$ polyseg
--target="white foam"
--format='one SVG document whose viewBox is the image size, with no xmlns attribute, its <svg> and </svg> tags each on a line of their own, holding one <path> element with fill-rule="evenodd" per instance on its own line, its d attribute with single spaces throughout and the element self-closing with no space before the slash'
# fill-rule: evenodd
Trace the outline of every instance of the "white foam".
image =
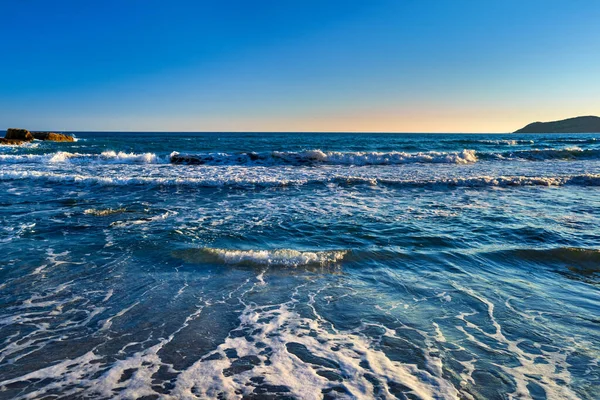
<svg viewBox="0 0 600 400">
<path fill-rule="evenodd" d="M 110 288 L 112 289 L 109 289 L 104 298 L 102 301 L 105 302 L 109 300 L 113 295 L 114 293 L 114 289 Z"/>
<path fill-rule="evenodd" d="M 9 226 L 2 227 L 2 229 L 8 237 L 4 238 L 0 238 L 0 243 L 10 242 L 18 238 L 23 234 L 27 232 L 33 232 L 33 229 L 36 225 L 36 223 L 24 223 L 26 224 L 21 224 L 17 227 Z"/>
<path fill-rule="evenodd" d="M 6 385 L 18 382 L 26 382 L 31 379 L 51 379 L 49 383 L 25 394 L 20 398 L 40 398 L 49 393 L 58 392 L 64 397 L 88 397 L 95 398 L 99 396 L 110 398 L 135 399 L 149 395 L 157 395 L 152 386 L 152 377 L 163 364 L 158 354 L 181 330 L 188 326 L 190 322 L 199 316 L 204 307 L 200 306 L 190 315 L 186 319 L 182 325 L 167 338 L 160 338 L 156 344 L 139 352 L 135 353 L 124 359 L 117 360 L 106 369 L 105 358 L 97 354 L 95 349 L 91 350 L 79 357 L 65 360 L 53 365 L 4 381 L 0 381 L 0 392 L 5 390 Z M 130 369 L 138 369 L 129 379 L 123 382 L 121 378 L 124 372 Z M 110 319 L 119 318 L 133 307 L 132 305 Z M 128 347 L 139 343 L 130 343 L 121 349 L 123 351 Z M 98 378 L 91 378 L 100 372 L 102 373 Z M 164 397 L 174 399 L 178 397 L 166 396 Z"/>
<path fill-rule="evenodd" d="M 521 340 L 512 340 L 505 336 L 501 326 L 495 315 L 495 307 L 493 303 L 482 295 L 469 288 L 453 283 L 454 287 L 481 302 L 486 308 L 488 318 L 493 328 L 493 332 L 483 329 L 465 318 L 476 313 L 461 313 L 456 317 L 466 325 L 455 327 L 464 334 L 468 340 L 491 352 L 496 352 L 490 346 L 475 337 L 475 333 L 483 336 L 505 346 L 506 350 L 502 351 L 518 358 L 519 366 L 509 366 L 501 364 L 497 364 L 506 373 L 512 377 L 516 384 L 516 390 L 508 397 L 522 398 L 530 396 L 527 386 L 533 376 L 540 377 L 534 381 L 543 388 L 548 398 L 555 399 L 576 399 L 580 397 L 569 386 L 571 379 L 567 361 L 568 354 L 560 351 L 554 352 L 537 348 L 543 356 L 545 363 L 535 362 L 538 355 L 528 353 L 519 347 Z M 559 384 L 562 380 L 566 384 Z M 472 381 L 470 374 L 468 380 Z"/>
<path fill-rule="evenodd" d="M 522 150 L 498 153 L 478 153 L 481 158 L 485 158 L 511 161 L 512 160 L 545 161 L 546 160 L 565 160 L 588 159 L 600 159 L 600 149 L 584 149 L 577 147 L 565 147 L 567 148 L 562 148 Z"/>
<path fill-rule="evenodd" d="M 351 165 L 376 165 L 397 164 L 420 163 L 440 163 L 463 164 L 473 163 L 477 162 L 477 157 L 474 150 L 464 150 L 460 152 L 421 152 L 417 153 L 395 152 L 354 152 L 330 152 L 324 153 L 318 150 L 301 153 L 301 156 L 307 158 L 334 164 Z"/>
<path fill-rule="evenodd" d="M 504 139 L 501 139 L 497 140 L 478 140 L 474 142 L 489 144 L 500 145 L 515 146 L 521 144 L 534 144 L 534 140 L 516 140 Z"/>
<path fill-rule="evenodd" d="M 157 163 L 158 159 L 155 153 L 144 153 L 140 154 L 110 151 L 106 151 L 101 153 L 100 158 L 104 160 L 116 162 L 116 161 L 126 163 L 132 162 L 143 163 Z"/>
<path fill-rule="evenodd" d="M 469 149 L 453 152 L 443 152 L 433 151 L 412 153 L 395 151 L 389 152 L 353 152 L 323 151 L 319 149 L 306 150 L 298 152 L 278 151 L 259 153 L 217 153 L 183 154 L 172 152 L 168 158 L 162 158 L 153 153 L 129 153 L 121 151 L 108 150 L 98 154 L 61 151 L 42 154 L 0 154 L 0 163 L 11 164 L 59 164 L 63 163 L 84 164 L 161 164 L 170 162 L 179 164 L 270 166 L 285 165 L 297 166 L 308 165 L 330 165 L 353 166 L 419 164 L 472 164 L 481 160 L 519 160 L 538 161 L 560 159 L 568 160 L 577 159 L 600 159 L 600 149 L 584 149 L 577 147 L 522 150 L 502 152 L 478 152 Z M 521 145 L 521 141 L 504 140 L 497 142 L 508 145 Z"/>
<path fill-rule="evenodd" d="M 427 355 L 427 369 L 421 369 L 412 364 L 407 364 L 392 360 L 377 345 L 377 340 L 361 334 L 360 329 L 356 331 L 337 330 L 320 315 L 314 305 L 314 294 L 310 295 L 306 304 L 314 315 L 310 318 L 300 315 L 294 308 L 299 301 L 293 293 L 292 300 L 277 307 L 271 305 L 263 307 L 247 304 L 240 318 L 240 328 L 252 328 L 252 340 L 238 335 L 229 337 L 207 356 L 220 355 L 218 359 L 206 357 L 182 372 L 178 377 L 171 395 L 175 398 L 187 398 L 194 394 L 202 398 L 213 398 L 223 392 L 227 398 L 239 398 L 245 395 L 251 395 L 254 388 L 250 378 L 260 376 L 267 385 L 288 387 L 290 396 L 300 399 L 322 399 L 322 391 L 339 385 L 323 377 L 323 373 L 333 372 L 343 377 L 343 386 L 348 393 L 339 397 L 357 399 L 394 398 L 390 390 L 394 382 L 409 388 L 413 394 L 424 399 L 459 399 L 459 393 L 442 375 L 441 360 L 434 356 Z M 239 357 L 256 356 L 261 362 L 251 370 L 230 376 L 223 373 L 230 364 L 226 354 L 227 348 L 235 348 Z M 304 346 L 311 355 L 327 362 L 314 364 L 303 360 L 288 349 L 289 344 Z M 369 324 L 385 331 L 386 336 L 396 337 L 396 332 L 381 325 Z M 251 289 L 264 287 L 260 278 Z M 267 357 L 262 350 L 266 347 L 270 349 L 268 357 L 270 364 L 266 364 Z M 376 389 L 373 383 L 373 376 L 379 383 Z"/>
<path fill-rule="evenodd" d="M 483 328 L 469 321 L 477 312 L 463 312 L 456 316 L 460 326 L 455 327 L 461 337 L 457 337 L 453 326 L 433 324 L 434 330 L 431 334 L 406 326 L 401 329 L 411 329 L 425 337 L 424 366 L 397 361 L 380 345 L 382 337 L 405 340 L 396 330 L 377 323 L 363 322 L 361 326 L 350 330 L 337 328 L 319 314 L 319 307 L 314 306 L 316 293 L 309 293 L 307 298 L 299 299 L 295 290 L 290 301 L 281 304 L 257 305 L 253 302 L 245 302 L 246 294 L 254 290 L 269 290 L 262 272 L 253 283 L 247 280 L 233 291 L 241 293 L 239 299 L 244 308 L 239 316 L 239 324 L 234 331 L 249 331 L 247 335 L 232 334 L 197 361 L 180 371 L 161 356 L 165 347 L 203 311 L 203 306 L 197 306 L 179 327 L 167 337 L 150 338 L 144 349 L 132 354 L 125 350 L 140 343 L 135 341 L 124 345 L 114 358 L 101 356 L 95 348 L 76 358 L 67 360 L 0 382 L 0 390 L 6 390 L 7 385 L 18 384 L 27 387 L 20 398 L 40 398 L 57 392 L 66 397 L 106 397 L 127 399 L 153 395 L 166 399 L 197 398 L 239 398 L 256 395 L 256 376 L 264 379 L 263 385 L 283 386 L 288 390 L 285 394 L 295 398 L 309 400 L 323 398 L 323 391 L 342 385 L 346 392 L 338 397 L 355 399 L 394 398 L 394 384 L 404 386 L 416 397 L 424 399 L 447 399 L 472 398 L 468 392 L 454 386 L 444 371 L 444 362 L 450 355 L 439 351 L 435 343 L 451 343 L 452 347 L 467 352 L 465 342 L 495 353 L 516 357 L 519 362 L 514 365 L 494 364 L 515 381 L 516 391 L 507 394 L 507 398 L 529 398 L 528 382 L 534 382 L 542 387 L 550 400 L 579 398 L 570 386 L 571 378 L 567 361 L 569 353 L 562 349 L 554 352 L 538 347 L 540 354 L 530 354 L 519 347 L 520 339 L 514 340 L 504 335 L 492 302 L 473 290 L 453 283 L 454 288 L 482 303 L 484 316 L 491 326 Z M 251 369 L 227 374 L 233 360 L 227 356 L 227 349 L 236 349 L 238 358 L 250 356 L 258 360 Z M 478 358 L 467 360 L 453 359 L 465 368 L 456 375 L 464 380 L 460 385 L 477 385 L 473 375 L 479 368 Z M 170 393 L 161 395 L 155 391 L 156 374 L 162 367 L 175 374 Z M 122 317 L 139 303 L 134 303 L 105 321 L 103 326 L 109 330 L 111 321 Z M 305 359 L 290 349 L 290 345 L 301 346 L 312 359 Z M 373 337 L 363 332 L 371 326 L 381 331 L 381 337 Z M 323 375 L 338 374 L 344 381 L 331 381 Z M 127 371 L 132 371 L 127 379 L 122 378 Z M 43 387 L 34 383 L 44 379 Z M 498 343 L 493 348 L 485 341 Z M 541 356 L 546 363 L 536 362 Z"/>
<path fill-rule="evenodd" d="M 554 139 L 548 139 L 547 141 L 551 142 L 560 143 L 583 143 L 592 144 L 598 141 L 598 139 L 596 138 L 560 138 L 556 139 L 552 138 Z"/>
<path fill-rule="evenodd" d="M 300 165 L 320 163 L 334 165 L 388 165 L 422 163 L 468 164 L 477 162 L 477 157 L 474 150 L 463 150 L 459 152 L 438 152 L 434 151 L 413 153 L 401 152 L 341 152 L 333 151 L 325 152 L 318 149 L 299 152 L 285 152 L 277 151 L 266 153 L 242 153 L 238 154 L 220 153 L 209 153 L 184 155 L 174 151 L 170 157 L 172 163 L 183 163 L 213 165 Z"/>
<path fill-rule="evenodd" d="M 115 227 L 122 228 L 129 227 L 137 225 L 146 224 L 158 221 L 164 220 L 170 216 L 178 214 L 177 212 L 171 211 L 165 211 L 167 212 L 150 217 L 132 220 L 122 221 L 116 221 L 110 224 L 111 227 Z"/>
<path fill-rule="evenodd" d="M 6 150 L 11 151 L 15 148 L 22 149 L 30 149 L 39 147 L 40 143 L 42 143 L 42 142 L 36 139 L 35 140 L 18 144 L 0 143 L 0 150 Z"/>
<path fill-rule="evenodd" d="M 600 174 L 583 174 L 580 175 L 548 177 L 512 176 L 500 176 L 496 177 L 490 176 L 484 176 L 465 178 L 455 178 L 427 181 L 422 182 L 423 185 L 468 187 L 499 187 L 522 186 L 563 186 L 567 185 L 588 186 L 596 186 L 600 185 Z"/>
<path fill-rule="evenodd" d="M 128 164 L 133 163 L 150 164 L 164 162 L 155 153 L 132 153 L 109 151 L 105 151 L 100 154 L 93 154 L 62 151 L 43 154 L 0 154 L 0 162 L 10 164 L 33 163 L 43 164 L 72 163 L 76 163 L 80 164 L 91 163 Z"/>
<path fill-rule="evenodd" d="M 600 174 L 587 174 L 548 176 L 481 176 L 428 179 L 395 178 L 391 171 L 381 174 L 375 174 L 371 171 L 362 171 L 364 175 L 358 175 L 356 171 L 348 171 L 347 175 L 335 170 L 281 169 L 273 171 L 264 167 L 247 168 L 241 167 L 229 167 L 225 170 L 221 169 L 226 167 L 203 167 L 188 174 L 178 170 L 152 175 L 134 171 L 131 175 L 123 171 L 101 174 L 74 173 L 70 171 L 58 172 L 43 170 L 26 170 L 0 169 L 0 180 L 18 180 L 33 179 L 54 182 L 108 186 L 148 185 L 153 186 L 227 187 L 249 188 L 264 187 L 300 186 L 311 184 L 368 185 L 375 186 L 448 188 L 461 187 L 511 187 L 534 186 L 600 186 Z M 95 215 L 93 209 L 90 209 L 89 214 Z"/>
<path fill-rule="evenodd" d="M 225 249 L 205 248 L 200 250 L 206 254 L 214 256 L 226 264 L 240 264 L 247 263 L 259 265 L 275 265 L 295 267 L 310 265 L 319 265 L 323 266 L 341 261 L 347 253 L 347 251 L 321 251 L 317 252 L 309 251 L 300 251 L 288 249 L 272 250 L 233 250 Z"/>
<path fill-rule="evenodd" d="M 121 213 L 126 211 L 126 209 L 122 208 L 115 209 L 109 208 L 105 209 L 86 209 L 83 213 L 87 215 L 102 216 L 106 216 L 114 214 Z"/>
<path fill-rule="evenodd" d="M 116 314 L 108 318 L 103 322 L 102 326 L 99 331 L 108 330 L 112 325 L 112 323 L 113 319 L 118 318 L 122 316 L 129 311 L 135 307 L 139 304 L 139 300 L 138 302 L 136 302 L 130 306 L 123 309 Z M 102 300 L 105 301 L 107 300 Z"/>
</svg>

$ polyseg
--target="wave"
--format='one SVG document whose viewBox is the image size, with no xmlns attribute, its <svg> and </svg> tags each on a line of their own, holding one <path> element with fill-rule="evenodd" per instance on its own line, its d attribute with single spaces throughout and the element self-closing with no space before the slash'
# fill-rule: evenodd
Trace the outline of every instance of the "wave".
<svg viewBox="0 0 600 400">
<path fill-rule="evenodd" d="M 298 152 L 284 152 L 280 151 L 266 152 L 181 154 L 173 151 L 168 158 L 158 156 L 154 153 L 128 153 L 121 151 L 105 151 L 99 154 L 76 153 L 62 151 L 43 154 L 0 154 L 0 164 L 59 164 L 63 163 L 84 164 L 162 164 L 166 163 L 192 165 L 223 166 L 310 166 L 327 165 L 360 166 L 395 165 L 420 163 L 431 164 L 471 164 L 481 160 L 509 161 L 579 160 L 600 159 L 600 149 L 582 149 L 577 146 L 559 149 L 538 149 L 497 152 L 483 152 L 467 149 L 455 152 L 438 152 L 434 151 L 410 153 L 406 152 L 325 152 L 317 149 Z"/>
<path fill-rule="evenodd" d="M 467 145 L 472 144 L 500 145 L 508 146 L 525 145 L 530 145 L 535 143 L 534 140 L 514 139 L 446 139 L 442 142 L 451 143 L 455 143 Z"/>
<path fill-rule="evenodd" d="M 521 144 L 532 144 L 536 143 L 532 140 L 519 140 L 511 139 L 513 140 L 506 139 L 504 140 L 479 140 L 478 143 L 491 144 L 497 144 L 511 146 L 515 146 Z"/>
<path fill-rule="evenodd" d="M 477 156 L 483 159 L 512 160 L 544 161 L 547 160 L 571 160 L 600 159 L 600 149 L 583 149 L 576 147 L 569 147 L 571 148 L 555 149 L 543 149 L 521 150 L 497 153 L 488 153 L 478 152 Z"/>
<path fill-rule="evenodd" d="M 521 144 L 534 144 L 534 140 L 478 140 L 477 143 L 488 144 L 498 145 L 502 145 L 515 146 Z"/>
<path fill-rule="evenodd" d="M 162 161 L 153 153 L 130 153 L 110 151 L 106 151 L 99 154 L 93 154 L 75 153 L 60 151 L 59 152 L 43 154 L 0 154 L 0 163 L 40 163 L 44 164 L 49 163 L 105 163 L 118 164 L 141 163 L 158 163 Z"/>
<path fill-rule="evenodd" d="M 528 139 L 445 139 L 441 142 L 448 143 L 453 143 L 465 145 L 479 144 L 490 145 L 508 146 L 527 145 L 532 145 L 536 143 L 574 144 L 591 144 L 598 143 L 599 139 L 595 138 L 536 138 L 536 140 Z"/>
<path fill-rule="evenodd" d="M 226 176 L 210 173 L 205 177 L 173 177 L 141 176 L 135 177 L 123 175 L 119 176 L 103 176 L 61 173 L 46 171 L 0 171 L 0 181 L 34 179 L 69 184 L 83 184 L 107 186 L 178 186 L 218 188 L 223 187 L 245 188 L 299 186 L 315 184 L 361 185 L 415 188 L 423 187 L 434 189 L 441 189 L 467 187 L 479 188 L 492 187 L 514 187 L 537 186 L 557 187 L 564 186 L 600 186 L 600 174 L 589 174 L 554 176 L 479 176 L 455 178 L 423 179 L 399 179 L 372 177 L 367 176 L 333 175 L 289 177 L 284 174 L 276 175 L 270 174 L 262 176 L 250 177 L 243 174 L 234 174 Z"/>
<path fill-rule="evenodd" d="M 191 263 L 204 262 L 216 262 L 229 265 L 273 266 L 295 267 L 308 266 L 326 266 L 338 263 L 343 260 L 348 251 L 344 250 L 328 251 L 301 251 L 289 249 L 265 250 L 240 250 L 209 248 L 201 248 L 199 249 L 190 249 L 178 251 L 174 253 L 177 257 Z"/>
<path fill-rule="evenodd" d="M 558 260 L 569 263 L 586 264 L 590 264 L 596 266 L 600 266 L 600 250 L 592 249 L 569 247 L 563 247 L 545 250 L 537 249 L 525 249 L 517 250 L 517 254 L 524 258 L 531 258 L 545 261 L 550 259 L 553 260 Z"/>
<path fill-rule="evenodd" d="M 283 152 L 277 151 L 261 153 L 252 152 L 235 154 L 225 153 L 181 154 L 177 152 L 171 153 L 170 158 L 171 163 L 178 164 L 207 165 L 311 165 L 320 164 L 343 165 L 388 165 L 418 163 L 439 163 L 462 164 L 476 163 L 477 158 L 474 150 L 463 150 L 459 152 L 421 152 L 417 153 L 397 152 L 325 152 L 317 149 L 298 152 Z"/>
<path fill-rule="evenodd" d="M 504 261 L 508 257 L 514 257 L 520 260 L 547 264 L 552 263 L 566 264 L 568 266 L 576 266 L 590 272 L 600 272 L 600 250 L 596 249 L 569 247 L 558 247 L 560 248 L 540 249 L 534 249 L 530 248 L 520 249 L 505 250 L 491 253 L 491 255 L 499 257 Z"/>
<path fill-rule="evenodd" d="M 574 144 L 577 143 L 586 144 L 590 144 L 597 143 L 598 139 L 594 138 L 558 138 L 554 139 L 549 139 L 545 140 L 548 142 L 557 143 Z"/>
<path fill-rule="evenodd" d="M 600 149 L 582 149 L 578 147 L 568 147 L 559 149 L 542 149 L 520 150 L 500 152 L 484 152 L 466 149 L 458 152 L 419 152 L 415 153 L 399 152 L 324 152 L 320 150 L 309 150 L 301 152 L 279 152 L 257 153 L 252 152 L 235 154 L 223 153 L 183 154 L 173 152 L 170 157 L 171 163 L 178 164 L 205 165 L 258 165 L 263 166 L 286 165 L 347 165 L 356 166 L 379 165 L 394 165 L 418 163 L 469 164 L 475 163 L 479 160 L 528 161 L 563 160 L 579 160 L 600 159 Z M 530 143 L 532 141 L 500 141 L 508 145 L 514 145 L 524 142 Z M 480 140 L 479 142 L 498 143 L 499 141 L 488 141 Z"/>
<path fill-rule="evenodd" d="M 358 177 L 347 178 L 347 183 L 367 183 L 373 185 L 385 185 L 411 187 L 441 187 L 445 188 L 460 187 L 513 187 L 536 186 L 564 186 L 568 185 L 577 186 L 600 186 L 600 174 L 581 174 L 583 175 L 534 177 L 528 176 L 483 176 L 459 178 L 451 178 L 427 180 L 405 180 L 383 179 L 374 179 Z M 337 182 L 344 182 L 344 178 L 339 178 Z"/>
<path fill-rule="evenodd" d="M 0 151 L 13 151 L 16 149 L 31 149 L 38 148 L 43 141 L 35 140 L 33 140 L 33 141 L 21 143 L 22 144 L 10 144 L 0 143 Z"/>
</svg>

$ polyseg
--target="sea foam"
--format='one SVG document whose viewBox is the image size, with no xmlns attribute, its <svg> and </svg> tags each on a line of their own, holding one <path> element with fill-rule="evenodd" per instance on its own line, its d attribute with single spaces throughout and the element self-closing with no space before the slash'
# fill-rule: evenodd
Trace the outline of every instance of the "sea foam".
<svg viewBox="0 0 600 400">
<path fill-rule="evenodd" d="M 149 164 L 162 162 L 157 155 L 153 153 L 128 153 L 120 151 L 116 152 L 111 150 L 105 151 L 100 154 L 91 154 L 61 151 L 43 154 L 0 154 L 0 163 L 14 164 L 29 163 L 45 164 L 66 163 L 101 163 L 116 164 L 147 163 Z"/>
<path fill-rule="evenodd" d="M 584 149 L 577 147 L 567 147 L 558 149 L 553 148 L 549 149 L 543 149 L 521 150 L 496 153 L 478 153 L 479 156 L 485 159 L 514 160 L 542 161 L 549 160 L 557 160 L 600 159 L 600 149 Z"/>
<path fill-rule="evenodd" d="M 287 152 L 277 151 L 261 153 L 241 153 L 237 154 L 225 153 L 181 154 L 177 152 L 171 153 L 170 159 L 173 164 L 221 165 L 312 165 L 319 164 L 342 165 L 387 165 L 421 163 L 467 164 L 477 162 L 475 151 L 466 149 L 459 152 L 420 152 L 416 153 L 398 152 L 327 152 L 318 149 L 298 152 Z"/>
<path fill-rule="evenodd" d="M 106 208 L 108 209 L 86 209 L 83 213 L 87 215 L 100 216 L 107 216 L 120 213 L 123 213 L 127 211 L 125 208 L 120 208 L 116 209 L 110 208 Z"/>
<path fill-rule="evenodd" d="M 171 186 L 194 187 L 227 187 L 245 189 L 296 186 L 336 184 L 342 186 L 367 185 L 372 186 L 388 186 L 396 188 L 415 188 L 446 189 L 466 187 L 483 188 L 489 187 L 560 186 L 600 186 L 600 174 L 586 174 L 551 176 L 482 176 L 422 179 L 396 178 L 387 176 L 347 175 L 334 172 L 327 172 L 312 174 L 289 174 L 287 170 L 269 174 L 267 170 L 252 174 L 247 174 L 242 171 L 218 171 L 208 170 L 200 174 L 189 176 L 164 176 L 126 175 L 100 176 L 82 173 L 42 171 L 0 170 L 0 181 L 33 179 L 70 184 L 78 184 L 108 186 Z"/>
<path fill-rule="evenodd" d="M 568 147 L 564 148 L 535 149 L 495 152 L 478 151 L 466 149 L 454 152 L 440 152 L 436 151 L 422 152 L 355 152 L 323 151 L 318 149 L 296 152 L 290 151 L 182 154 L 175 151 L 168 156 L 159 156 L 154 153 L 132 153 L 109 150 L 96 154 L 61 151 L 41 154 L 0 154 L 0 164 L 60 164 L 64 163 L 79 164 L 161 164 L 165 163 L 216 166 L 317 166 L 321 165 L 358 166 L 375 166 L 417 164 L 472 164 L 481 160 L 508 161 L 582 160 L 593 160 L 600 159 L 600 149 L 583 149 L 579 147 Z M 515 145 L 519 142 L 502 141 L 504 145 Z"/>
<path fill-rule="evenodd" d="M 214 261 L 230 265 L 282 266 L 287 267 L 314 266 L 324 266 L 334 264 L 342 261 L 348 252 L 344 250 L 328 251 L 301 251 L 290 249 L 262 250 L 243 250 L 211 248 L 203 248 L 199 249 L 190 249 L 175 253 L 185 260 L 190 262 L 205 261 Z"/>
</svg>

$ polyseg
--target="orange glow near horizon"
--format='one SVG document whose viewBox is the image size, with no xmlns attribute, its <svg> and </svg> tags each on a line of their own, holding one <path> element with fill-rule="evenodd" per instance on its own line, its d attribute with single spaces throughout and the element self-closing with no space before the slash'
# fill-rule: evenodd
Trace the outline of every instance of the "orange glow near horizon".
<svg viewBox="0 0 600 400">
<path fill-rule="evenodd" d="M 203 131 L 226 132 L 230 131 L 251 132 L 379 132 L 402 133 L 507 133 L 515 131 L 532 122 L 541 121 L 550 121 L 585 115 L 594 115 L 594 110 L 562 112 L 551 110 L 533 113 L 526 109 L 503 110 L 485 109 L 471 110 L 464 108 L 438 110 L 432 109 L 422 110 L 412 109 L 384 110 L 386 111 L 356 110 L 343 112 L 303 115 L 243 116 L 215 115 L 207 117 L 185 117 L 174 119 L 155 116 L 126 115 L 119 117 L 111 117 L 104 120 L 105 130 L 118 131 L 179 131 L 198 132 Z M 38 126 L 33 120 L 27 127 L 44 130 L 53 129 L 67 131 L 85 131 L 85 116 L 67 121 L 57 119 L 51 122 L 51 126 Z"/>
</svg>

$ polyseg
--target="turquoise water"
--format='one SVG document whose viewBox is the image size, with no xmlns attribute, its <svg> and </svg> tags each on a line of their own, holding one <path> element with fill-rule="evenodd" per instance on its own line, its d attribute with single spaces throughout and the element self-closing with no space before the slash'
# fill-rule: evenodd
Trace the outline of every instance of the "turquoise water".
<svg viewBox="0 0 600 400">
<path fill-rule="evenodd" d="M 600 398 L 600 135 L 464 135 L 188 133 L 76 133 L 77 143 L 36 142 L 20 147 L 0 146 L 0 398 L 260 398 L 503 399 L 508 398 L 589 399 Z"/>
</svg>

